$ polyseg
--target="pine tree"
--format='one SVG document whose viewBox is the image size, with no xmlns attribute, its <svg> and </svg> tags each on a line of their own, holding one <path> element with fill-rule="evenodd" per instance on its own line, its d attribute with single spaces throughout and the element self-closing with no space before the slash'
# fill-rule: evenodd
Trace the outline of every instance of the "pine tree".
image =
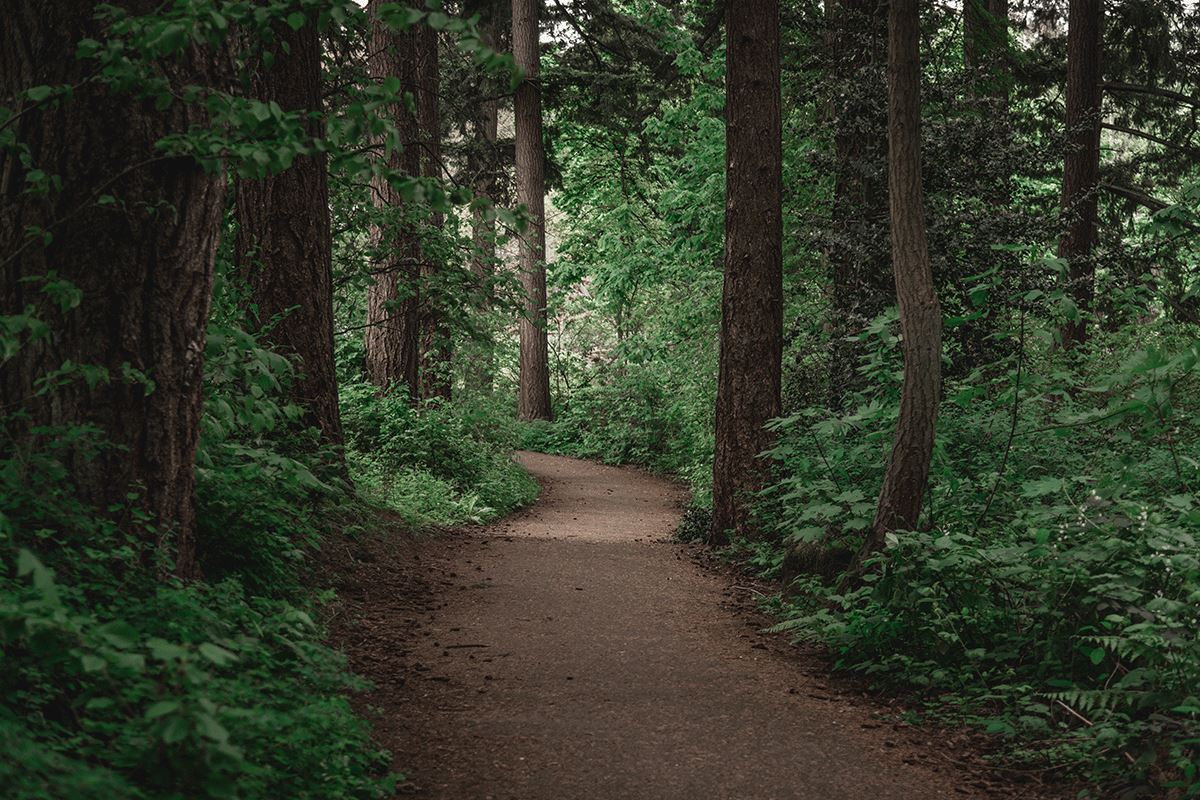
<svg viewBox="0 0 1200 800">
<path fill-rule="evenodd" d="M 764 425 L 781 410 L 782 311 L 782 146 L 779 8 L 777 0 L 751 0 L 730 5 L 727 11 L 725 272 L 722 303 L 713 482 L 713 516 L 710 540 L 719 543 L 727 541 L 729 533 L 746 536 L 752 533 L 748 512 L 753 493 L 762 488 L 768 469 L 758 455 L 770 445 L 771 437 Z"/>
<path fill-rule="evenodd" d="M 107 38 L 92 2 L 19 2 L 7 6 L 0 32 L 0 94 L 12 99 L 34 85 L 76 86 L 68 102 L 33 104 L 13 121 L 15 139 L 28 149 L 26 163 L 15 148 L 0 149 L 0 264 L 0 314 L 31 316 L 48 326 L 48 335 L 28 338 L 0 369 L 0 406 L 26 412 L 12 419 L 7 433 L 15 448 L 34 447 L 40 426 L 74 430 L 93 425 L 103 442 L 94 452 L 86 438 L 63 436 L 58 455 L 80 499 L 142 532 L 142 563 L 164 569 L 173 556 L 175 573 L 188 578 L 196 575 L 194 468 L 202 403 L 202 372 L 215 263 L 225 196 L 225 176 L 204 169 L 189 156 L 166 156 L 156 145 L 164 137 L 208 124 L 203 107 L 174 101 L 163 107 L 91 78 L 93 65 L 75 57 L 80 40 Z M 210 48 L 186 48 L 168 66 L 170 78 L 182 85 L 217 86 L 224 80 L 221 54 Z M 56 185 L 44 193 L 25 190 L 33 168 L 52 174 Z M 144 0 L 118 4 L 132 14 L 151 14 L 159 4 Z M 78 305 L 45 289 L 49 284 L 78 290 Z M 30 230 L 45 230 L 49 236 L 30 236 Z"/>
<path fill-rule="evenodd" d="M 372 201 L 381 221 L 372 228 L 372 243 L 376 258 L 372 268 L 374 279 L 368 291 L 367 325 L 365 337 L 366 371 L 370 380 L 385 391 L 399 385 L 415 403 L 419 396 L 419 321 L 420 245 L 411 220 L 404 219 L 405 200 L 392 181 L 381 173 L 372 179 Z M 399 77 L 401 93 L 416 96 L 416 31 L 393 32 L 379 18 L 381 0 L 373 0 L 367 8 L 372 20 L 370 74 L 377 82 Z M 416 177 L 421 172 L 418 121 L 403 101 L 390 106 L 401 149 L 389 152 L 386 166 L 391 172 Z"/>
<path fill-rule="evenodd" d="M 520 337 L 519 416 L 523 419 L 548 420 L 552 417 L 547 329 L 547 303 L 545 253 L 545 191 L 541 93 L 539 70 L 538 0 L 512 0 L 512 27 L 513 55 L 524 76 L 516 91 L 514 102 L 516 133 L 516 175 L 518 199 L 531 216 L 529 227 L 520 238 L 520 276 L 525 295 L 525 311 L 519 323 Z"/>
<path fill-rule="evenodd" d="M 290 168 L 277 175 L 236 181 L 236 216 L 239 224 L 234 256 L 251 290 L 249 301 L 256 319 L 264 325 L 281 318 L 267 330 L 267 340 L 284 354 L 297 358 L 300 375 L 292 388 L 294 399 L 307 410 L 309 422 L 319 427 L 326 442 L 340 446 L 343 439 L 334 361 L 331 256 L 332 247 L 327 162 L 324 150 L 315 150 L 309 155 L 299 157 Z M 305 135 L 315 140 L 323 136 L 320 38 L 314 13 L 298 30 L 285 23 L 277 24 L 272 66 L 261 65 L 254 77 L 254 93 L 262 100 L 278 103 L 284 111 L 300 111 L 306 116 Z"/>
<path fill-rule="evenodd" d="M 1098 234 L 1097 224 L 1101 128 L 1101 97 L 1100 69 L 1102 24 L 1102 0 L 1070 0 L 1068 14 L 1068 45 L 1066 111 L 1067 146 L 1062 186 L 1062 207 L 1067 219 L 1067 228 L 1059 243 L 1059 256 L 1068 262 L 1068 290 L 1078 311 L 1078 318 L 1066 322 L 1061 329 L 1062 347 L 1069 349 L 1087 340 L 1087 316 L 1092 308 L 1094 296 L 1095 266 L 1092 257 Z"/>
<path fill-rule="evenodd" d="M 883 546 L 886 533 L 896 529 L 913 529 L 917 524 L 928 481 L 941 388 L 941 312 L 933 281 L 925 223 L 925 208 L 921 177 L 921 124 L 919 44 L 919 8 L 917 0 L 890 0 L 889 19 L 889 193 L 893 265 L 903 341 L 904 373 L 899 419 L 871 532 L 864 546 L 864 555 Z"/>
</svg>

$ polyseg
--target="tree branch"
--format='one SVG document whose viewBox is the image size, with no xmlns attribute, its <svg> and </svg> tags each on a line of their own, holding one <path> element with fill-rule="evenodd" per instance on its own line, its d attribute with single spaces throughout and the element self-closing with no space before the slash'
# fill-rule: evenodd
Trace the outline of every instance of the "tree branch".
<svg viewBox="0 0 1200 800">
<path fill-rule="evenodd" d="M 1178 103 L 1195 107 L 1200 107 L 1200 98 L 1195 97 L 1176 91 L 1153 86 L 1114 82 L 1107 82 L 1102 84 L 1102 90 L 1110 92 L 1142 94 L 1173 100 Z"/>
</svg>

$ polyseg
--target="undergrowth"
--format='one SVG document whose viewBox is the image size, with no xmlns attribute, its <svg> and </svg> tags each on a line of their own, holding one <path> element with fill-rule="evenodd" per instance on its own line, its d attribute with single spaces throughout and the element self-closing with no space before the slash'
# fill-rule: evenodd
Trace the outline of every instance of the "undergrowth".
<svg viewBox="0 0 1200 800">
<path fill-rule="evenodd" d="M 137 563 L 135 537 L 157 537 L 152 521 L 130 514 L 101 513 L 78 500 L 58 455 L 64 442 L 97 437 L 85 427 L 43 431 L 38 445 L 0 458 L 0 750 L 0 794 L 7 798 L 378 798 L 389 796 L 397 778 L 388 774 L 389 759 L 370 742 L 368 725 L 352 711 L 346 695 L 362 685 L 346 671 L 343 656 L 323 644 L 323 632 L 315 620 L 318 597 L 304 582 L 306 565 L 332 526 L 364 514 L 303 426 L 297 410 L 281 401 L 291 367 L 239 327 L 218 320 L 208 340 L 205 413 L 197 474 L 200 556 L 205 579 L 187 584 L 159 577 L 171 567 L 168 553 L 157 566 Z"/>
<path fill-rule="evenodd" d="M 391 796 L 399 776 L 389 774 L 390 756 L 372 744 L 368 723 L 353 712 L 347 696 L 365 685 L 347 671 L 344 657 L 326 645 L 318 611 L 326 595 L 313 586 L 310 565 L 330 532 L 372 529 L 376 505 L 392 508 L 412 526 L 482 522 L 535 499 L 537 484 L 505 454 L 516 432 L 500 415 L 460 406 L 413 409 L 358 384 L 344 388 L 343 407 L 351 485 L 285 396 L 294 368 L 237 324 L 233 303 L 220 303 L 208 339 L 201 446 L 197 461 L 198 541 L 204 579 L 186 584 L 169 578 L 171 553 L 150 565 L 138 563 L 137 537 L 157 537 L 152 521 L 130 511 L 90 508 L 77 498 L 59 455 L 66 443 L 93 440 L 97 451 L 106 445 L 87 426 L 42 430 L 37 445 L 0 457 L 0 781 L 0 796 L 17 800 L 40 798 L 208 798 L 358 800 Z M 1 419 L 3 430 L 23 422 L 15 416 Z"/>
<path fill-rule="evenodd" d="M 446 406 L 433 401 L 416 410 L 398 393 L 380 396 L 376 387 L 362 383 L 342 387 L 343 419 L 347 434 L 347 456 L 353 480 L 361 493 L 392 510 L 413 527 L 487 523 L 535 500 L 538 493 L 537 482 L 508 455 L 517 442 L 516 428 L 493 410 L 466 402 Z"/>
<path fill-rule="evenodd" d="M 770 609 L 779 616 L 777 630 L 830 648 L 838 668 L 866 675 L 880 687 L 917 695 L 931 718 L 979 727 L 1004 743 L 997 757 L 1011 764 L 1086 780 L 1092 797 L 1148 796 L 1167 791 L 1200 797 L 1200 512 L 1196 376 L 1200 369 L 1200 345 L 1162 332 L 1151 349 L 1113 337 L 1096 342 L 1088 358 L 1069 362 L 1042 344 L 1045 331 L 1015 325 L 1002 362 L 947 382 L 923 531 L 895 533 L 861 580 L 840 575 L 869 527 L 896 418 L 900 390 L 894 317 L 884 316 L 862 334 L 870 349 L 860 366 L 865 390 L 841 413 L 804 405 L 775 423 L 778 440 L 771 456 L 776 478 L 754 507 L 761 539 L 736 543 L 727 554 L 752 573 L 791 581 L 786 594 Z M 638 414 L 663 414 L 647 394 L 638 402 L 615 403 L 641 390 L 629 380 L 606 389 L 592 388 L 582 403 L 565 407 L 560 422 L 530 430 L 526 442 L 558 452 L 649 465 L 677 473 L 700 460 L 684 423 L 672 423 L 670 437 L 654 440 L 635 433 Z M 702 503 L 689 511 L 679 535 L 694 541 L 708 532 Z"/>
</svg>

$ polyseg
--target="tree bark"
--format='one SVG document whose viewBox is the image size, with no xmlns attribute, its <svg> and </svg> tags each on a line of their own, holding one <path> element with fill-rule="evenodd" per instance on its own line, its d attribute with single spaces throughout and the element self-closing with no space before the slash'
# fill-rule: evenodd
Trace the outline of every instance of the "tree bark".
<svg viewBox="0 0 1200 800">
<path fill-rule="evenodd" d="M 422 284 L 425 288 L 421 311 L 421 362 L 420 373 L 422 398 L 437 397 L 449 400 L 451 396 L 451 340 L 445 322 L 445 288 L 439 278 L 442 266 L 436 259 L 424 254 L 422 262 Z M 425 25 L 418 33 L 417 72 L 417 106 L 421 145 L 422 177 L 441 180 L 443 174 L 441 159 L 441 125 L 439 109 L 440 76 L 438 31 Z M 440 230 L 444 224 L 444 214 L 435 210 L 430 216 L 430 226 Z"/>
<path fill-rule="evenodd" d="M 887 101 L 885 72 L 887 24 L 885 6 L 874 0 L 830 0 L 830 67 L 844 84 L 833 102 L 834 128 L 835 180 L 828 254 L 831 290 L 828 399 L 831 408 L 842 408 L 847 395 L 861 388 L 863 381 L 857 370 L 865 349 L 853 338 L 894 301 L 887 237 L 886 166 Z"/>
<path fill-rule="evenodd" d="M 1007 48 L 1008 26 L 1008 0 L 964 0 L 963 13 L 964 32 L 963 43 L 964 66 L 969 70 L 985 77 L 995 72 L 1002 66 L 1004 53 Z"/>
<path fill-rule="evenodd" d="M 497 156 L 499 101 L 495 96 L 483 96 L 477 108 L 473 126 L 473 142 L 468 158 L 468 169 L 472 179 L 473 192 L 478 197 L 493 203 L 497 202 L 499 166 Z M 495 219 L 481 208 L 474 208 L 471 217 L 471 227 L 473 251 L 471 270 L 479 291 L 478 311 L 486 313 L 492 307 L 496 254 L 495 240 L 496 232 Z M 467 4 L 467 16 L 480 15 L 479 28 L 483 43 L 490 48 L 497 48 L 499 40 L 496 0 L 476 0 Z M 489 394 L 494 386 L 494 353 L 490 341 L 484 343 L 468 369 L 469 381 Z M 481 94 L 487 94 L 487 85 L 480 87 Z"/>
<path fill-rule="evenodd" d="M 1067 220 L 1066 230 L 1059 244 L 1059 256 L 1068 262 L 1068 291 L 1080 313 L 1079 320 L 1067 321 L 1061 328 L 1061 338 L 1064 349 L 1070 349 L 1087 340 L 1086 317 L 1093 306 L 1095 267 L 1092 257 L 1098 234 L 1097 209 L 1099 178 L 1101 130 L 1101 97 L 1102 0 L 1070 0 L 1068 14 L 1068 46 L 1066 112 L 1067 143 L 1062 190 L 1062 207 Z"/>
<path fill-rule="evenodd" d="M 421 256 L 420 244 L 411 220 L 405 220 L 405 199 L 385 175 L 378 175 L 372 178 L 372 200 L 378 218 L 371 231 L 375 278 L 368 290 L 365 343 L 367 376 L 384 392 L 400 386 L 414 404 L 419 397 L 419 291 Z M 368 10 L 372 23 L 369 69 L 370 78 L 379 81 L 395 76 L 401 80 L 401 93 L 416 96 L 416 32 L 395 33 L 377 19 L 382 0 L 371 0 Z M 386 157 L 386 169 L 415 178 L 421 171 L 418 121 L 402 101 L 392 105 L 393 122 L 403 149 L 390 151 Z"/>
<path fill-rule="evenodd" d="M 963 50 L 969 100 L 967 107 L 973 110 L 987 136 L 981 146 L 1001 155 L 1011 146 L 1010 93 L 1012 70 L 1009 55 L 1009 23 L 1008 0 L 965 0 L 963 10 Z M 995 336 L 1004 296 L 991 298 L 979 311 L 977 318 L 965 321 L 957 330 L 959 353 L 955 359 L 954 368 L 963 375 L 1003 357 L 1005 341 Z M 1012 202 L 1012 173 L 1006 159 L 980 158 L 979 163 L 980 190 L 978 197 L 991 214 L 1002 217 Z M 1011 254 L 993 252 L 987 236 L 976 236 L 963 256 L 967 263 L 1000 263 L 1000 278 L 1008 289 L 1023 265 Z"/>
<path fill-rule="evenodd" d="M 725 277 L 723 289 L 713 477 L 713 518 L 710 538 L 713 543 L 726 543 L 731 532 L 739 536 L 754 535 L 748 512 L 752 494 L 761 488 L 770 470 L 758 455 L 770 445 L 773 436 L 763 426 L 781 410 L 782 304 L 782 171 L 779 7 L 777 0 L 749 0 L 730 5 L 727 12 Z"/>
<path fill-rule="evenodd" d="M 142 565 L 188 578 L 196 575 L 194 469 L 202 402 L 202 368 L 214 265 L 224 201 L 224 176 L 203 171 L 192 158 L 168 156 L 154 146 L 165 136 L 209 124 L 201 106 L 176 102 L 160 112 L 153 103 L 85 80 L 95 67 L 74 57 L 81 38 L 106 39 L 90 1 L 20 2 L 8 6 L 0 33 L 0 95 L 10 99 L 37 85 L 76 84 L 75 94 L 59 103 L 26 104 L 13 126 L 17 140 L 28 147 L 32 165 L 62 182 L 44 195 L 26 191 L 27 168 L 12 150 L 0 151 L 0 314 L 32 314 L 50 327 L 47 337 L 30 337 L 0 370 L 0 401 L 6 414 L 25 413 L 5 421 L 17 451 L 46 446 L 55 434 L 36 431 L 36 426 L 95 426 L 106 444 L 97 452 L 67 436 L 57 441 L 58 456 L 80 498 L 139 534 Z M 227 62 L 221 53 L 191 48 L 161 67 L 172 84 L 217 85 Z M 64 311 L 41 287 L 47 275 L 70 282 L 82 292 L 78 306 Z M 68 363 L 103 369 L 106 377 L 93 383 L 74 373 L 44 392 L 43 382 Z M 154 12 L 157 2 L 141 0 L 116 3 L 134 15 Z M 50 243 L 28 237 L 30 227 L 51 231 Z"/>
<path fill-rule="evenodd" d="M 520 276 L 525 296 L 525 310 L 519 322 L 520 344 L 519 396 L 518 409 L 520 419 L 552 419 L 547 330 L 547 301 L 545 255 L 545 193 L 539 48 L 538 0 L 512 0 L 512 34 L 514 59 L 525 76 L 516 91 L 514 101 L 517 199 L 527 210 L 531 218 L 529 227 L 520 238 Z"/>
<path fill-rule="evenodd" d="M 934 286 L 927 241 L 921 171 L 919 28 L 918 0 L 891 0 L 889 11 L 889 192 L 894 272 L 903 341 L 904 373 L 899 420 L 873 524 L 862 551 L 863 556 L 882 547 L 887 533 L 899 529 L 913 529 L 917 525 L 930 470 L 941 385 L 941 311 Z"/>
<path fill-rule="evenodd" d="M 327 156 L 315 149 L 311 155 L 300 156 L 287 171 L 258 180 L 242 179 L 237 182 L 236 209 L 238 229 L 234 258 L 250 287 L 252 309 L 262 325 L 282 316 L 266 333 L 266 339 L 281 352 L 297 360 L 299 375 L 292 389 L 293 399 L 306 409 L 308 422 L 320 428 L 324 442 L 339 446 L 343 442 L 334 359 L 330 213 L 328 195 Z M 321 46 L 315 15 L 311 15 L 299 31 L 284 23 L 275 27 L 279 42 L 272 67 L 261 67 L 253 82 L 257 98 L 278 103 L 283 110 L 306 113 L 305 134 L 315 140 L 324 136 L 321 77 Z"/>
</svg>

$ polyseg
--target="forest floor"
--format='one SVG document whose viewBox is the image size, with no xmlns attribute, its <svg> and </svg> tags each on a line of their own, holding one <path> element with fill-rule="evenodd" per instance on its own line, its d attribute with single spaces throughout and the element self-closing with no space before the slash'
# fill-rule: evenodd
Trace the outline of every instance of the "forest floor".
<svg viewBox="0 0 1200 800">
<path fill-rule="evenodd" d="M 378 740 L 396 754 L 395 767 L 408 777 L 400 796 L 462 800 L 626 800 L 804 798 L 813 800 L 1050 797 L 1049 788 L 998 777 L 982 761 L 969 736 L 904 724 L 897 713 L 849 681 L 831 677 L 824 657 L 760 632 L 768 622 L 755 608 L 756 586 L 705 558 L 702 549 L 671 541 L 684 495 L 677 486 L 639 471 L 523 452 L 518 458 L 543 485 L 536 505 L 489 527 L 430 538 L 380 537 L 348 545 L 333 622 L 336 643 L 348 653 L 352 668 L 375 684 L 360 701 L 375 721 Z"/>
</svg>

